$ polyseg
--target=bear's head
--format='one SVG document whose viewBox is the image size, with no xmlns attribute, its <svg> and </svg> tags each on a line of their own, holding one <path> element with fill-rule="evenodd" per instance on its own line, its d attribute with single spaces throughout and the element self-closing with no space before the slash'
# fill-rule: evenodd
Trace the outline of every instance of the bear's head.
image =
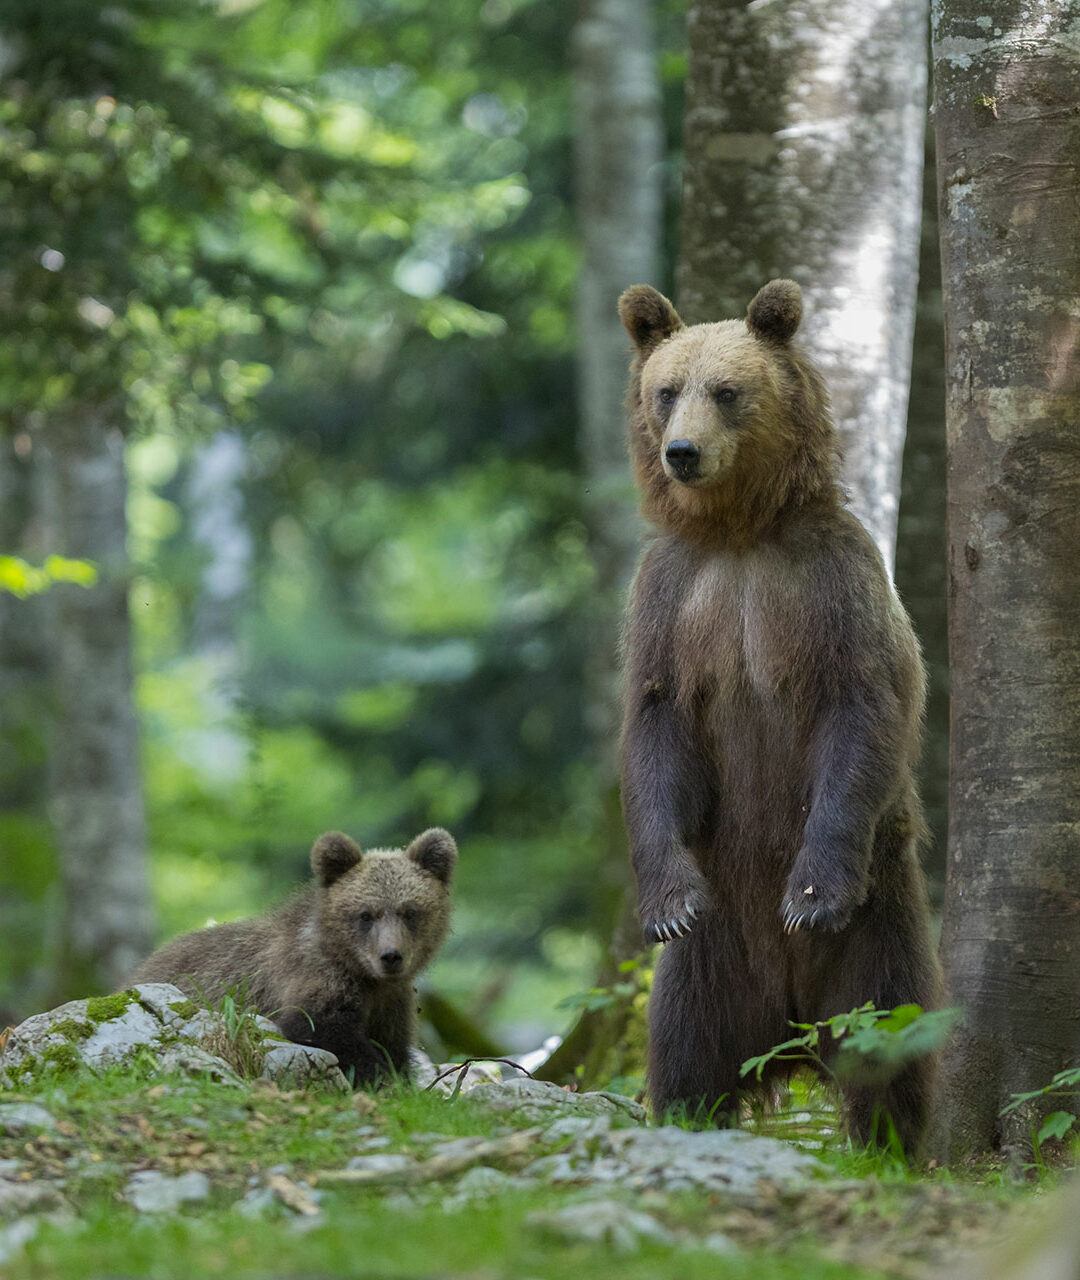
<svg viewBox="0 0 1080 1280">
<path fill-rule="evenodd" d="M 423 832 L 404 849 L 363 851 L 348 835 L 334 831 L 321 835 L 311 849 L 311 863 L 319 901 L 319 916 L 324 938 L 337 955 L 348 957 L 368 978 L 409 980 L 431 960 L 449 930 L 450 884 L 458 853 L 453 837 L 440 827 Z"/>
<path fill-rule="evenodd" d="M 730 545 L 749 545 L 785 510 L 816 496 L 836 495 L 836 445 L 822 382 L 792 341 L 801 320 L 802 302 L 798 285 L 787 279 L 767 283 L 751 301 L 746 320 L 686 326 L 668 299 L 648 285 L 629 288 L 619 299 L 619 314 L 635 346 L 628 403 L 631 414 L 631 449 L 646 516 L 670 531 L 702 541 Z"/>
</svg>

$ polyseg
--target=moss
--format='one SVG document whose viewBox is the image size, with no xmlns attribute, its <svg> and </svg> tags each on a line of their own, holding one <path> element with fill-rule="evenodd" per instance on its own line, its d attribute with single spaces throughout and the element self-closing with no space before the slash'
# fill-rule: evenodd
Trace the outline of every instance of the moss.
<svg viewBox="0 0 1080 1280">
<path fill-rule="evenodd" d="M 195 1015 L 199 1007 L 193 1000 L 183 1000 L 172 1003 L 168 1007 L 182 1019 L 189 1019 Z"/>
<path fill-rule="evenodd" d="M 31 1072 L 35 1074 L 35 1069 L 51 1068 L 60 1074 L 75 1071 L 81 1066 L 81 1059 L 75 1048 L 69 1042 L 46 1047 L 38 1057 L 32 1067 L 29 1063 L 23 1065 L 30 1066 Z"/>
<path fill-rule="evenodd" d="M 49 1030 L 63 1036 L 69 1041 L 76 1042 L 88 1039 L 94 1032 L 93 1026 L 88 1022 L 78 1021 L 73 1018 L 68 1018 L 54 1024 Z"/>
<path fill-rule="evenodd" d="M 94 1023 L 106 1022 L 121 1016 L 130 1003 L 137 1001 L 138 997 L 134 991 L 129 990 L 117 994 L 100 997 L 93 997 L 87 1000 L 87 1017 Z"/>
</svg>

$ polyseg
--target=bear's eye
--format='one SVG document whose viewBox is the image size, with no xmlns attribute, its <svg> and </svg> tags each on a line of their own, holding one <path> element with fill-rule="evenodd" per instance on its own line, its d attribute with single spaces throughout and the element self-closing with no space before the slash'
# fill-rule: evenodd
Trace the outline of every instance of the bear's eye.
<svg viewBox="0 0 1080 1280">
<path fill-rule="evenodd" d="M 732 403 L 737 397 L 737 393 L 735 389 L 730 387 L 721 387 L 716 393 L 716 399 L 722 403 Z"/>
<path fill-rule="evenodd" d="M 419 923 L 421 917 L 421 913 L 417 907 L 409 906 L 403 909 L 401 914 L 403 921 L 408 928 L 415 929 Z"/>
<path fill-rule="evenodd" d="M 672 387 L 663 387 L 658 392 L 658 399 L 662 404 L 669 405 L 674 402 L 677 397 L 677 392 Z"/>
<path fill-rule="evenodd" d="M 374 921 L 374 914 L 369 910 L 364 910 L 358 913 L 357 918 L 358 923 L 363 927 L 370 927 Z"/>
</svg>

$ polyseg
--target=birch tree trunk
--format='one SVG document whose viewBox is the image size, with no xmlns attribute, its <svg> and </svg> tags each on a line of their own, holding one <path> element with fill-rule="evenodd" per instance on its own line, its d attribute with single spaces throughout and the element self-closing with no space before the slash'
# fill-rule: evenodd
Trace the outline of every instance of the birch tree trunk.
<svg viewBox="0 0 1080 1280">
<path fill-rule="evenodd" d="M 917 285 L 926 90 L 926 0 L 697 0 L 690 10 L 682 245 L 678 279 L 678 310 L 690 322 L 741 316 L 755 291 L 770 277 L 789 276 L 800 282 L 806 302 L 802 342 L 826 378 L 846 458 L 845 474 L 854 510 L 873 535 L 889 568 L 893 565 Z"/>
<path fill-rule="evenodd" d="M 54 658 L 53 682 L 55 705 L 48 780 L 49 808 L 59 847 L 62 908 L 57 994 L 73 996 L 115 987 L 152 945 L 152 922 L 134 699 L 126 549 L 126 482 L 123 437 L 88 410 L 77 422 L 52 424 L 47 431 L 47 448 L 41 461 L 48 475 L 48 522 L 54 551 L 64 556 L 95 562 L 100 581 L 90 588 L 60 583 L 47 593 Z"/>
<path fill-rule="evenodd" d="M 587 712 L 600 797 L 598 865 L 601 933 L 613 939 L 597 984 L 611 983 L 620 960 L 642 948 L 617 785 L 617 746 L 620 720 L 619 637 L 626 597 L 644 532 L 637 514 L 637 496 L 628 461 L 624 401 L 630 351 L 616 308 L 619 294 L 632 283 L 658 280 L 660 265 L 663 144 L 660 89 L 649 0 L 584 0 L 572 40 L 575 106 L 575 174 L 582 259 L 577 295 L 580 442 L 587 484 L 586 510 L 596 576 L 588 624 Z M 619 1043 L 628 1009 L 620 1006 L 584 1015 L 539 1074 L 560 1081 L 585 1062 L 588 1081 L 617 1070 L 608 1059 Z"/>
<path fill-rule="evenodd" d="M 938 0 L 934 16 L 935 106 L 947 343 L 948 517 L 952 735 L 951 810 L 943 953 L 953 999 L 964 1008 L 963 1022 L 947 1056 L 940 1140 L 949 1156 L 1000 1148 L 1017 1153 L 1028 1145 L 1032 1116 L 998 1117 L 1013 1092 L 1037 1089 L 1080 1055 L 1080 296 L 1080 117 L 1076 109 L 1080 69 L 1080 4 L 1073 0 L 1013 0 L 997 27 L 976 0 Z"/>
<path fill-rule="evenodd" d="M 596 619 L 599 630 L 590 648 L 603 657 L 594 674 L 590 726 L 598 741 L 608 744 L 612 779 L 619 722 L 616 646 L 620 615 L 640 548 L 642 529 L 637 514 L 637 497 L 627 457 L 624 401 L 630 348 L 615 306 L 620 293 L 633 282 L 656 280 L 660 269 L 662 129 L 660 89 L 652 36 L 650 0 L 586 0 L 573 35 L 577 211 L 583 254 L 577 292 L 580 436 L 588 486 L 588 509 L 594 560 L 597 568 Z"/>
</svg>

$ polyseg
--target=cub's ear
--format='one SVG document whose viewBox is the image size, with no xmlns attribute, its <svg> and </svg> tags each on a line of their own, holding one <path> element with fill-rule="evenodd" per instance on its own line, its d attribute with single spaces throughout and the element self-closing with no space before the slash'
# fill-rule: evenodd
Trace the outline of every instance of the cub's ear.
<svg viewBox="0 0 1080 1280">
<path fill-rule="evenodd" d="M 330 831 L 320 836 L 313 845 L 310 856 L 312 870 L 317 881 L 324 887 L 331 885 L 345 873 L 361 861 L 363 854 L 358 844 L 346 834 L 338 831 Z"/>
<path fill-rule="evenodd" d="M 781 343 L 787 343 L 798 329 L 802 315 L 802 296 L 798 284 L 788 279 L 774 279 L 762 287 L 749 304 L 746 323 L 750 332 L 760 339 Z"/>
<path fill-rule="evenodd" d="M 671 302 L 657 290 L 647 285 L 635 285 L 623 292 L 618 302 L 619 317 L 641 356 L 647 356 L 663 341 L 684 327 L 682 322 Z"/>
<path fill-rule="evenodd" d="M 433 828 L 427 830 L 413 840 L 406 850 L 406 856 L 412 860 L 424 871 L 442 883 L 449 884 L 458 856 L 457 846 L 451 835 L 443 828 Z"/>
</svg>

